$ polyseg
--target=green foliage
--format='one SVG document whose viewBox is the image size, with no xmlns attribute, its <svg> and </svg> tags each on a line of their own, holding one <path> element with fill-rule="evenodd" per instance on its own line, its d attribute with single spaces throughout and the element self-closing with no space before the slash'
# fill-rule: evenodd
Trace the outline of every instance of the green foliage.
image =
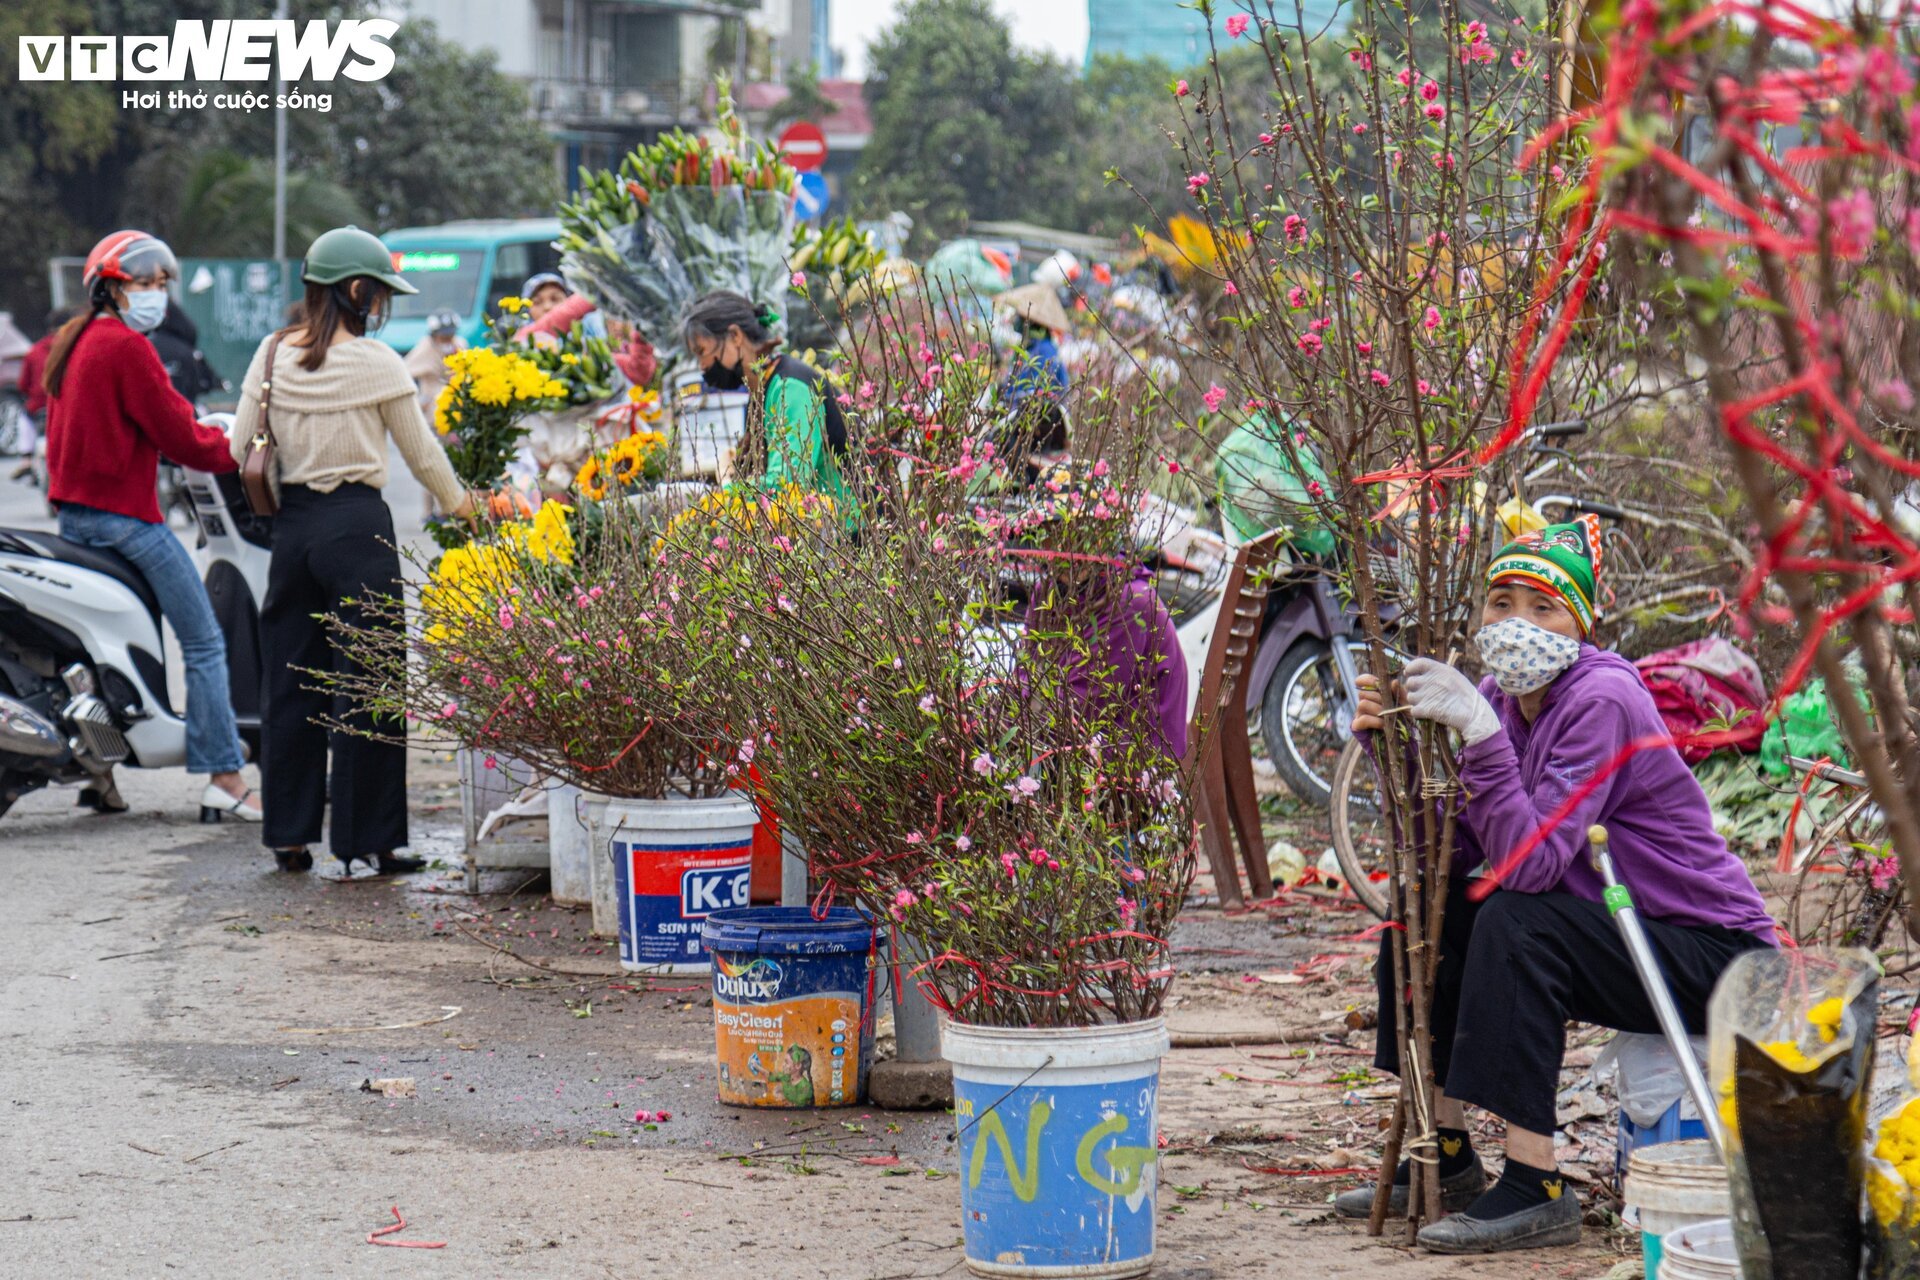
<svg viewBox="0 0 1920 1280">
<path fill-rule="evenodd" d="M 788 124 L 797 121 L 820 122 L 835 113 L 838 105 L 821 90 L 816 68 L 809 67 L 790 71 L 785 79 L 789 95 L 768 113 L 768 132 L 776 134 Z"/>
<path fill-rule="evenodd" d="M 265 255 L 271 253 L 274 190 L 272 162 L 220 149 L 205 153 L 187 177 L 168 230 L 170 244 L 179 255 L 231 257 Z M 361 205 L 345 187 L 318 173 L 289 172 L 287 186 L 287 239 L 289 246 L 304 245 L 328 229 L 350 223 L 364 224 L 368 219 Z"/>
<path fill-rule="evenodd" d="M 314 151 L 300 154 L 304 164 L 319 160 L 367 207 L 379 227 L 436 223 L 459 218 L 527 216 L 549 213 L 559 191 L 549 138 L 531 116 L 525 88 L 496 69 L 494 54 L 470 52 L 439 37 L 431 22 L 404 22 L 394 39 L 395 69 L 386 79 L 369 84 L 336 81 L 334 110 L 321 119 L 329 125 Z"/>
<path fill-rule="evenodd" d="M 868 211 L 904 210 L 916 219 L 915 240 L 922 249 L 980 219 L 1057 215 L 1059 194 L 1078 132 L 1079 115 L 1072 72 L 1061 62 L 1016 50 L 1007 27 L 983 0 L 913 0 L 873 49 L 866 91 L 874 128 L 855 179 L 855 201 Z"/>
<path fill-rule="evenodd" d="M 1039 220 L 1094 234 L 1120 237 L 1149 213 L 1143 199 L 1168 213 L 1177 208 L 1186 176 L 1167 132 L 1178 124 L 1178 114 L 1164 86 L 1175 77 L 1172 69 L 1158 59 L 1135 59 L 1104 53 L 1093 60 L 1079 84 L 1079 115 L 1085 126 L 1069 162 L 1070 188 L 1063 203 L 1070 211 L 1069 217 Z M 1125 177 L 1125 183 L 1107 180 L 1109 169 Z"/>
</svg>

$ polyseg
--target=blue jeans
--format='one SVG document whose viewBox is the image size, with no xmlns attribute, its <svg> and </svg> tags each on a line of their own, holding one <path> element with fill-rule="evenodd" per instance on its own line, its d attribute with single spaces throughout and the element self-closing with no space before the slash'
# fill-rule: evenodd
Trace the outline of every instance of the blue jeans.
<svg viewBox="0 0 1920 1280">
<path fill-rule="evenodd" d="M 232 711 L 224 637 L 190 555 L 167 526 L 75 504 L 64 504 L 59 513 L 60 535 L 67 540 L 120 553 L 138 569 L 161 602 L 162 613 L 179 638 L 186 677 L 186 744 L 188 772 L 212 774 L 239 771 L 244 754 Z"/>
</svg>

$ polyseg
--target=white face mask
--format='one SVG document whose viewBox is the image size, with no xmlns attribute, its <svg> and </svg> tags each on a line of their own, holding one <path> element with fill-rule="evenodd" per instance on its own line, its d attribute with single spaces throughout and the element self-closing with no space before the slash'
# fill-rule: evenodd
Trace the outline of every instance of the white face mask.
<svg viewBox="0 0 1920 1280">
<path fill-rule="evenodd" d="M 1527 620 L 1515 617 L 1481 628 L 1475 638 L 1483 662 L 1502 691 L 1514 696 L 1526 695 L 1545 687 L 1571 667 L 1579 656 L 1580 641 L 1548 631 Z"/>
<path fill-rule="evenodd" d="M 165 289 L 127 292 L 127 304 L 121 311 L 122 320 L 131 328 L 140 333 L 152 332 L 163 321 L 166 313 L 168 295 Z"/>
</svg>

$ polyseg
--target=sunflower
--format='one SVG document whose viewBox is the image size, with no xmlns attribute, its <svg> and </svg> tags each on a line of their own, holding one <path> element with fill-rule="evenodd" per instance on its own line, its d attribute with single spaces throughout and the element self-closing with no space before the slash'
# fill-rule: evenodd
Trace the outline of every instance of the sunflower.
<svg viewBox="0 0 1920 1280">
<path fill-rule="evenodd" d="M 643 431 L 625 437 L 603 453 L 591 457 L 576 476 L 576 485 L 584 496 L 594 501 L 603 501 L 611 493 L 616 493 L 638 483 L 662 478 L 665 473 L 667 439 L 659 432 Z"/>
</svg>

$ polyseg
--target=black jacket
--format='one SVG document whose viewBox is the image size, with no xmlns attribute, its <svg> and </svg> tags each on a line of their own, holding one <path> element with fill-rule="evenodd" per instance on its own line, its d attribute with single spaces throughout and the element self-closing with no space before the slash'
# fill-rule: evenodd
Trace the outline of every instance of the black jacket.
<svg viewBox="0 0 1920 1280">
<path fill-rule="evenodd" d="M 158 354 L 171 382 L 184 398 L 197 405 L 207 393 L 223 385 L 222 380 L 208 363 L 197 345 L 197 326 L 177 302 L 169 298 L 166 313 L 160 325 L 148 335 Z"/>
</svg>

